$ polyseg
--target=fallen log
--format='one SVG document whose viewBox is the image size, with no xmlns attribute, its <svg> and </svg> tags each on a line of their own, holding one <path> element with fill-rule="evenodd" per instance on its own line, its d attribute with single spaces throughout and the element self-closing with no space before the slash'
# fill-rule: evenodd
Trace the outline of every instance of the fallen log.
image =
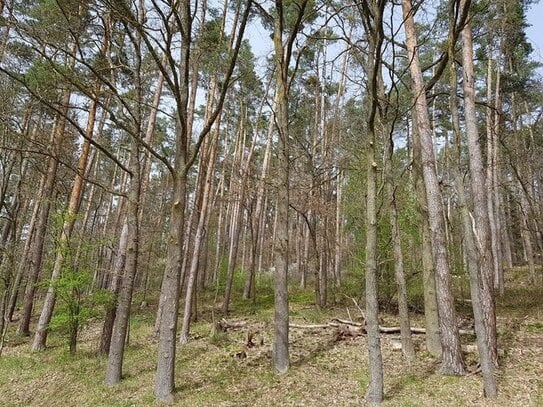
<svg viewBox="0 0 543 407">
<path fill-rule="evenodd" d="M 305 324 L 289 323 L 289 327 L 291 328 L 306 329 L 324 329 L 332 327 L 338 328 L 341 324 L 333 322 L 328 322 L 330 323 L 322 324 Z"/>
<path fill-rule="evenodd" d="M 288 327 L 296 329 L 319 329 L 338 328 L 344 325 L 358 328 L 358 330 L 353 330 L 362 334 L 366 333 L 365 328 L 365 324 L 358 322 L 336 318 L 335 318 L 328 322 L 321 324 L 310 324 L 290 323 Z M 228 321 L 223 318 L 217 324 L 219 329 L 225 332 L 230 329 L 237 329 L 244 328 L 248 325 L 248 321 Z M 401 333 L 401 330 L 399 326 L 392 326 L 390 327 L 379 325 L 379 331 L 384 334 L 392 334 Z M 411 327 L 411 334 L 426 334 L 426 329 L 419 327 Z M 475 335 L 474 330 L 470 329 L 459 329 L 459 333 L 462 335 Z"/>
<path fill-rule="evenodd" d="M 354 326 L 355 327 L 360 328 L 361 333 L 365 333 L 365 325 L 361 323 L 337 318 L 334 318 L 332 321 L 325 324 L 302 324 L 292 323 L 288 326 L 292 328 L 305 329 L 324 329 L 332 327 L 336 328 L 342 325 Z M 379 326 L 379 332 L 386 334 L 391 334 L 400 333 L 401 331 L 400 327 L 392 326 L 393 327 Z M 418 327 L 411 327 L 411 334 L 426 334 L 426 329 Z M 475 331 L 467 329 L 459 329 L 459 333 L 462 335 L 473 335 Z"/>
<path fill-rule="evenodd" d="M 225 332 L 229 329 L 237 329 L 246 327 L 248 323 L 247 321 L 227 321 L 226 319 L 222 318 L 221 320 L 217 322 L 217 326 L 221 331 Z"/>
</svg>

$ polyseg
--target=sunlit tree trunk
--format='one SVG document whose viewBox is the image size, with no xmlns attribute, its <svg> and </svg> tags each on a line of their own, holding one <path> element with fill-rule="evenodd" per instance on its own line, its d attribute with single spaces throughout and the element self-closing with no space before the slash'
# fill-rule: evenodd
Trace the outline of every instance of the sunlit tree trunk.
<svg viewBox="0 0 543 407">
<path fill-rule="evenodd" d="M 480 260 L 481 278 L 481 298 L 484 316 L 486 322 L 488 346 L 492 362 L 497 365 L 497 345 L 496 318 L 493 291 L 494 280 L 493 276 L 494 264 L 492 256 L 491 235 L 487 202 L 487 190 L 481 148 L 479 142 L 479 136 L 475 100 L 475 88 L 473 49 L 471 26 L 468 20 L 462 30 L 461 35 L 463 42 L 462 50 L 463 72 L 464 106 L 471 181 L 471 190 L 473 198 L 474 214 L 474 232 Z M 467 0 L 461 0 L 461 7 L 469 7 Z"/>
<path fill-rule="evenodd" d="M 273 351 L 273 366 L 275 371 L 280 374 L 286 373 L 289 368 L 289 314 L 288 291 L 289 241 L 290 160 L 289 153 L 289 112 L 288 108 L 289 94 L 289 68 L 295 40 L 301 27 L 308 1 L 304 0 L 297 5 L 297 15 L 293 15 L 294 19 L 293 26 L 286 27 L 286 10 L 281 0 L 275 0 L 275 11 L 273 41 L 275 54 L 274 58 L 276 78 L 276 100 L 275 119 L 279 138 L 278 161 L 279 173 L 277 183 L 277 238 L 275 254 L 276 269 L 275 282 L 275 305 Z M 289 32 L 285 39 L 284 32 Z"/>
<path fill-rule="evenodd" d="M 274 120 L 270 119 L 269 122 L 266 146 L 262 163 L 261 173 L 257 185 L 257 194 L 254 214 L 252 220 L 252 243 L 250 263 L 245 282 L 243 298 L 248 299 L 252 296 L 255 300 L 255 278 L 257 267 L 258 250 L 261 237 L 264 233 L 263 228 L 263 224 L 265 212 L 265 184 L 268 174 L 268 170 L 270 165 L 272 142 L 274 126 Z"/>
<path fill-rule="evenodd" d="M 94 125 L 96 117 L 97 105 L 97 101 L 93 100 L 90 107 L 85 136 L 77 167 L 77 171 L 70 196 L 65 220 L 62 227 L 49 287 L 44 302 L 41 314 L 38 323 L 32 346 L 33 351 L 41 350 L 45 348 L 49 322 L 51 321 L 52 316 L 56 300 L 56 290 L 55 285 L 61 275 L 63 265 L 67 257 L 70 242 L 73 229 L 80 206 L 81 198 L 84 188 L 84 177 L 87 166 L 91 144 L 90 143 L 94 133 Z"/>
<path fill-rule="evenodd" d="M 365 258 L 366 302 L 366 326 L 368 345 L 369 375 L 369 381 L 366 398 L 369 405 L 380 405 L 384 398 L 383 368 L 378 315 L 379 311 L 377 274 L 378 270 L 377 255 L 377 241 L 378 237 L 377 216 L 378 212 L 377 199 L 377 173 L 378 169 L 377 158 L 377 133 L 382 131 L 381 113 L 379 97 L 379 83 L 381 79 L 382 47 L 384 39 L 383 26 L 383 17 L 386 1 L 382 0 L 373 0 L 359 6 L 360 14 L 366 33 L 368 44 L 368 53 L 365 63 L 365 72 L 367 76 L 367 93 L 364 99 L 365 119 L 367 123 L 365 134 L 366 142 L 366 237 Z"/>
<path fill-rule="evenodd" d="M 127 202 L 126 225 L 126 243 L 120 241 L 119 246 L 119 263 L 124 262 L 124 272 L 120 273 L 119 292 L 115 314 L 115 321 L 113 327 L 106 368 L 105 381 L 106 385 L 113 385 L 121 381 L 125 345 L 128 328 L 134 282 L 137 269 L 139 238 L 139 210 L 141 195 L 140 140 L 132 136 L 131 145 L 131 152 L 129 166 L 131 172 Z M 122 246 L 126 245 L 123 259 Z"/>
<path fill-rule="evenodd" d="M 442 346 L 441 369 L 444 374 L 463 374 L 465 370 L 460 343 L 453 297 L 450 282 L 450 278 L 443 212 L 442 196 L 436 172 L 434 150 L 424 84 L 418 56 L 417 43 L 411 0 L 403 0 L 402 4 L 408 56 L 410 63 L 409 67 L 412 81 L 412 91 L 415 101 L 416 124 L 421 145 L 421 155 L 423 176 L 425 185 L 434 262 L 436 273 L 436 282 Z"/>
<path fill-rule="evenodd" d="M 62 99 L 62 108 L 63 112 L 58 114 L 55 120 L 50 141 L 52 146 L 52 153 L 47 162 L 47 170 L 44 176 L 39 202 L 35 202 L 38 207 L 35 228 L 33 229 L 31 250 L 28 253 L 30 258 L 26 287 L 23 299 L 23 312 L 18 330 L 23 335 L 30 335 L 29 326 L 33 308 L 36 285 L 41 269 L 46 230 L 53 193 L 55 185 L 58 166 L 58 153 L 62 139 L 65 123 L 61 115 L 67 112 L 69 100 L 71 94 L 69 89 L 64 89 Z"/>
<path fill-rule="evenodd" d="M 473 313 L 482 373 L 483 374 L 484 392 L 487 397 L 496 397 L 497 389 L 491 353 L 489 348 L 487 324 L 483 310 L 482 297 L 482 286 L 481 282 L 484 277 L 480 269 L 481 264 L 474 236 L 463 177 L 460 168 L 462 161 L 462 140 L 460 126 L 460 117 L 458 108 L 457 85 L 457 74 L 455 62 L 452 62 L 450 68 L 450 109 L 457 154 L 457 164 L 451 166 L 459 202 L 463 237 L 468 272 L 470 279 L 470 287 Z M 454 56 L 454 45 L 450 40 L 449 51 Z"/>
<path fill-rule="evenodd" d="M 397 286 L 398 300 L 398 307 L 400 322 L 402 347 L 402 351 L 407 361 L 410 363 L 415 359 L 415 352 L 411 334 L 410 321 L 407 297 L 407 288 L 403 263 L 403 259 L 401 235 L 398 217 L 398 212 L 395 193 L 395 188 L 392 171 L 392 161 L 393 147 L 389 139 L 388 151 L 385 158 L 385 168 L 386 186 L 389 203 L 389 217 L 392 230 L 392 238 L 395 278 Z"/>
</svg>

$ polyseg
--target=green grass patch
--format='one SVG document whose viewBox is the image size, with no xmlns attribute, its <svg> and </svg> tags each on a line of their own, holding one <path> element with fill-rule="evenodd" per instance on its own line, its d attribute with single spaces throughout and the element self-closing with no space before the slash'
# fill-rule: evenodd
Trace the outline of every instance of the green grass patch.
<svg viewBox="0 0 543 407">
<path fill-rule="evenodd" d="M 536 323 L 526 325 L 526 330 L 530 333 L 543 333 L 543 322 L 534 322 Z"/>
</svg>

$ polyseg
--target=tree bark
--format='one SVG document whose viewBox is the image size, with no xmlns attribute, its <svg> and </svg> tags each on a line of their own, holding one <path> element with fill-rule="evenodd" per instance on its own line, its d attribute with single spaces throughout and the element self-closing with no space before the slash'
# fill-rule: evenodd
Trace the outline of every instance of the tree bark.
<svg viewBox="0 0 543 407">
<path fill-rule="evenodd" d="M 475 238 L 479 254 L 481 274 L 481 295 L 484 317 L 486 324 L 488 345 L 492 362 L 497 365 L 498 359 L 497 348 L 496 318 L 493 291 L 494 276 L 492 272 L 494 268 L 492 253 L 488 206 L 487 205 L 487 190 L 478 130 L 475 100 L 475 92 L 473 58 L 473 49 L 471 27 L 468 19 L 462 30 L 461 35 L 463 42 L 462 50 L 463 70 L 464 105 L 470 170 L 475 222 L 474 228 Z M 469 1 L 461 0 L 461 7 L 469 7 Z"/>
<path fill-rule="evenodd" d="M 78 214 L 84 187 L 84 177 L 86 169 L 91 145 L 90 141 L 93 135 L 97 108 L 97 100 L 92 100 L 86 130 L 86 137 L 83 144 L 77 167 L 77 171 L 72 188 L 68 205 L 67 212 L 62 228 L 50 282 L 36 330 L 32 346 L 33 352 L 45 349 L 48 330 L 48 325 L 51 320 L 56 300 L 56 292 L 55 285 L 60 277 L 69 246 L 70 241 L 77 214 Z M 67 109 L 68 103 L 65 104 Z"/>
<path fill-rule="evenodd" d="M 457 165 L 452 166 L 453 175 L 460 207 L 463 239 L 466 252 L 467 267 L 470 279 L 470 288 L 475 328 L 482 372 L 483 376 L 484 392 L 487 397 L 494 398 L 497 394 L 497 389 L 490 349 L 489 350 L 487 323 L 483 310 L 482 297 L 482 286 L 481 281 L 483 277 L 480 268 L 481 264 L 473 232 L 464 183 L 460 170 L 460 166 L 462 162 L 462 143 L 460 127 L 460 117 L 458 109 L 457 86 L 457 73 L 454 61 L 450 67 L 450 104 L 451 116 L 457 152 Z M 454 56 L 454 45 L 449 43 L 449 52 Z M 449 33 L 449 39 L 453 36 Z"/>
<path fill-rule="evenodd" d="M 126 219 L 127 227 L 127 234 L 126 253 L 124 271 L 121 275 L 121 284 L 114 322 L 105 376 L 105 383 L 110 386 L 119 383 L 122 377 L 122 370 L 125 346 L 128 329 L 134 282 L 137 269 L 139 237 L 139 211 L 141 187 L 140 151 L 139 140 L 132 136 L 131 147 L 131 151 L 129 167 L 132 173 L 130 183 L 127 201 L 127 215 Z"/>
<path fill-rule="evenodd" d="M 117 305 L 117 297 L 119 293 L 122 279 L 124 272 L 127 252 L 128 234 L 128 225 L 127 220 L 125 220 L 119 240 L 119 245 L 112 272 L 112 278 L 109 290 L 112 294 L 114 302 L 106 306 L 106 311 L 102 328 L 102 332 L 100 340 L 99 353 L 107 355 L 109 353 L 116 313 Z"/>
<path fill-rule="evenodd" d="M 366 135 L 367 140 L 366 145 L 366 245 L 365 251 L 366 309 L 366 326 L 368 346 L 369 370 L 369 383 L 366 395 L 366 399 L 369 405 L 380 405 L 384 398 L 383 367 L 380 339 L 378 311 L 379 313 L 377 274 L 378 269 L 377 260 L 377 240 L 378 236 L 377 219 L 378 210 L 377 205 L 377 175 L 378 165 L 376 161 L 377 140 L 376 135 L 378 127 L 383 128 L 380 119 L 379 82 L 381 78 L 382 46 L 384 38 L 383 27 L 383 15 L 386 4 L 385 0 L 374 0 L 360 6 L 360 12 L 368 40 L 368 55 L 365 64 L 368 86 L 367 94 L 365 96 L 365 110 L 367 122 Z"/>
<path fill-rule="evenodd" d="M 280 172 L 277 182 L 277 242 L 275 248 L 276 261 L 275 292 L 274 334 L 273 345 L 273 366 L 276 373 L 283 374 L 289 370 L 289 324 L 288 281 L 289 251 L 289 224 L 290 174 L 289 139 L 289 112 L 288 108 L 289 94 L 289 68 L 294 42 L 301 27 L 308 1 L 304 0 L 299 3 L 294 25 L 286 28 L 285 10 L 282 2 L 278 0 L 275 3 L 275 14 L 273 40 L 275 54 L 274 58 L 276 78 L 276 108 L 275 113 L 276 125 L 279 137 L 278 166 Z M 285 43 L 283 34 L 288 28 L 289 32 Z"/>
<path fill-rule="evenodd" d="M 31 249 L 29 253 L 30 258 L 28 274 L 26 287 L 23 299 L 23 311 L 18 330 L 20 334 L 27 336 L 31 335 L 29 328 L 33 309 L 36 286 L 41 268 L 43 253 L 43 249 L 51 202 L 55 185 L 56 177 L 58 166 L 58 154 L 64 130 L 65 121 L 59 112 L 54 123 L 51 139 L 52 149 L 52 156 L 48 158 L 47 170 L 44 177 L 43 187 L 37 209 L 36 225 L 32 235 L 33 239 Z M 63 113 L 67 112 L 67 108 L 70 97 L 70 93 L 69 89 L 64 89 L 62 99 Z"/>
<path fill-rule="evenodd" d="M 436 273 L 436 283 L 440 323 L 442 350 L 442 360 L 441 371 L 445 374 L 464 374 L 465 370 L 456 322 L 456 315 L 454 307 L 454 300 L 450 285 L 450 276 L 443 213 L 442 196 L 436 172 L 434 150 L 424 84 L 418 56 L 416 34 L 414 22 L 412 5 L 410 0 L 403 0 L 402 5 L 410 72 L 412 81 L 412 91 L 415 101 L 416 120 L 421 144 L 421 153 L 423 176 L 425 185 L 434 262 Z"/>
<path fill-rule="evenodd" d="M 398 301 L 398 307 L 401 331 L 402 351 L 405 358 L 410 363 L 415 359 L 415 352 L 413 342 L 411 337 L 410 322 L 407 295 L 407 288 L 403 263 L 403 259 L 401 235 L 398 218 L 398 213 L 395 195 L 395 189 L 392 171 L 392 161 L 393 147 L 389 139 L 388 151 L 385 158 L 385 173 L 387 185 L 387 191 L 390 208 L 389 209 L 389 216 L 392 229 L 392 237 L 395 279 L 397 287 Z"/>
</svg>

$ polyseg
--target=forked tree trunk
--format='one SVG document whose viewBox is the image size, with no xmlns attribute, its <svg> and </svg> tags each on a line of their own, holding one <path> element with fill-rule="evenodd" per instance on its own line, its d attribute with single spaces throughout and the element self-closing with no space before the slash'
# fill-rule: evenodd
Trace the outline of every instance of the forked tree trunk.
<svg viewBox="0 0 543 407">
<path fill-rule="evenodd" d="M 181 41 L 181 66 L 178 82 L 179 86 L 176 90 L 177 106 L 177 121 L 176 148 L 173 172 L 173 197 L 171 209 L 167 257 L 161 292 L 162 313 L 159 324 L 159 337 L 157 367 L 155 382 L 155 396 L 159 402 L 173 402 L 175 382 L 175 373 L 176 339 L 180 289 L 181 260 L 184 234 L 187 175 L 195 160 L 201 144 L 192 144 L 192 134 L 187 133 L 187 118 L 194 113 L 188 110 L 189 69 L 192 39 L 190 34 L 192 29 L 192 15 L 190 2 L 181 2 L 177 15 L 180 25 L 180 29 L 184 34 Z M 224 77 L 224 83 L 228 84 L 231 78 L 238 55 L 252 2 L 249 0 L 239 25 L 236 42 L 227 72 Z M 201 143 L 209 133 L 223 106 L 228 86 L 224 86 L 221 90 L 215 110 L 209 117 L 199 135 L 198 139 Z"/>
</svg>

